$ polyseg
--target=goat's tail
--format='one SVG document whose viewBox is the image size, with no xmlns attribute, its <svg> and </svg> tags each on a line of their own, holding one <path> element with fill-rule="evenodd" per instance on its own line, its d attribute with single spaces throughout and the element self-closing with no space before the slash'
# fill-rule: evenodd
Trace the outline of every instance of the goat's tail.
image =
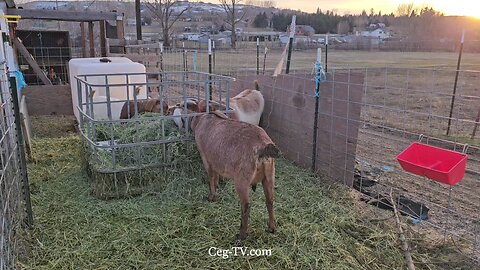
<svg viewBox="0 0 480 270">
<path fill-rule="evenodd" d="M 258 80 L 256 80 L 254 81 L 255 89 L 255 90 L 259 91 L 260 89 Z"/>
<path fill-rule="evenodd" d="M 259 158 L 262 159 L 273 158 L 277 158 L 280 156 L 280 152 L 278 148 L 275 144 L 271 143 L 269 143 L 266 147 L 260 150 L 259 154 Z"/>
</svg>

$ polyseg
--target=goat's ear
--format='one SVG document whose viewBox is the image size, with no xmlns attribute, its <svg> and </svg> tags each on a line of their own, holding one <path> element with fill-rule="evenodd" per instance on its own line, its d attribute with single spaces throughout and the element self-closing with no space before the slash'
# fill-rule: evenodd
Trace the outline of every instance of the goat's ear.
<svg viewBox="0 0 480 270">
<path fill-rule="evenodd" d="M 174 106 L 168 107 L 167 105 L 167 110 L 163 112 L 166 113 L 168 115 L 173 115 L 174 112 L 177 107 L 178 109 L 178 106 Z"/>
<path fill-rule="evenodd" d="M 197 111 L 198 107 L 198 101 L 191 99 L 189 100 L 187 100 L 187 105 L 186 103 L 187 110 L 193 111 Z"/>
<path fill-rule="evenodd" d="M 93 98 L 96 92 L 96 90 L 92 90 L 89 96 L 91 98 Z"/>
<path fill-rule="evenodd" d="M 195 111 L 200 113 L 202 112 L 206 112 L 206 104 L 205 100 L 201 100 L 197 103 L 196 108 L 196 110 Z"/>
<path fill-rule="evenodd" d="M 210 111 L 211 112 L 219 110 L 218 109 L 216 105 L 214 103 L 213 105 L 211 101 L 209 105 Z"/>
<path fill-rule="evenodd" d="M 188 111 L 195 112 L 201 112 L 200 109 L 200 105 L 195 103 L 196 104 L 192 104 L 189 109 L 188 107 L 187 109 Z"/>
<path fill-rule="evenodd" d="M 137 96 L 138 96 L 138 95 L 140 92 L 141 88 L 140 87 L 136 87 L 138 88 L 135 88 L 134 95 Z"/>
</svg>

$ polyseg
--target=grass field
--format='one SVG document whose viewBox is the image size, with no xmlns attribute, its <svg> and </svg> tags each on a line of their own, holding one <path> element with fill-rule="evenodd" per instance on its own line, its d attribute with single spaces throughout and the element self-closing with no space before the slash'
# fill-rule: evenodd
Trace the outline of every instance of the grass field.
<svg viewBox="0 0 480 270">
<path fill-rule="evenodd" d="M 21 267 L 27 269 L 347 269 L 404 269 L 403 257 L 391 222 L 377 219 L 372 210 L 357 202 L 346 189 L 309 173 L 282 159 L 278 160 L 275 210 L 277 215 L 278 232 L 274 234 L 265 233 L 266 211 L 261 189 L 251 194 L 252 202 L 250 236 L 243 245 L 252 248 L 272 249 L 272 257 L 231 257 L 227 259 L 209 256 L 208 249 L 214 247 L 227 249 L 234 246 L 233 240 L 239 224 L 239 204 L 233 189 L 232 182 L 225 182 L 219 189 L 220 200 L 214 204 L 206 201 L 207 187 L 205 179 L 179 178 L 166 185 L 163 191 L 123 200 L 102 201 L 91 196 L 89 183 L 80 163 L 80 138 L 69 133 L 68 128 L 61 128 L 56 132 L 42 132 L 43 136 L 34 140 L 33 147 L 35 162 L 29 165 L 29 169 L 35 225 L 30 235 L 29 258 L 22 262 Z M 419 235 L 409 233 L 414 258 L 418 269 L 473 269 L 462 256 L 449 256 L 454 250 L 424 242 Z M 45 131 L 49 122 L 55 122 L 55 118 L 49 116 L 48 120 L 38 118 L 33 120 L 34 133 L 38 134 L 39 126 Z M 68 125 L 68 119 L 61 120 Z M 40 126 L 36 121 L 44 121 Z"/>
<path fill-rule="evenodd" d="M 387 67 L 392 68 L 422 68 L 455 69 L 457 64 L 458 57 L 458 53 L 440 52 L 395 52 L 373 51 L 357 51 L 329 50 L 328 57 L 328 68 L 383 68 Z M 222 74 L 229 74 L 243 70 L 256 70 L 256 51 L 248 49 L 235 51 L 229 50 L 216 52 L 214 69 L 215 73 Z M 316 58 L 316 50 L 304 50 L 300 51 L 294 51 L 292 55 L 291 70 L 298 70 L 313 69 Z M 183 70 L 183 53 L 173 53 L 171 54 L 165 54 L 165 67 L 168 71 L 173 70 Z M 467 53 L 462 56 L 462 63 L 461 68 L 468 70 L 478 70 L 480 67 L 480 54 L 475 54 Z M 268 72 L 272 72 L 280 60 L 282 52 L 281 50 L 272 50 L 268 52 L 265 65 Z M 207 72 L 208 70 L 208 55 L 203 51 L 198 53 L 197 58 L 197 70 Z M 193 68 L 193 54 L 190 50 L 188 54 L 188 59 L 187 63 L 191 71 Z M 152 66 L 151 71 L 156 70 L 153 63 L 159 59 L 153 56 L 154 52 L 152 51 L 152 56 L 149 60 Z M 264 58 L 263 51 L 261 51 L 259 64 L 262 71 Z M 325 61 L 325 55 L 321 58 Z"/>
</svg>

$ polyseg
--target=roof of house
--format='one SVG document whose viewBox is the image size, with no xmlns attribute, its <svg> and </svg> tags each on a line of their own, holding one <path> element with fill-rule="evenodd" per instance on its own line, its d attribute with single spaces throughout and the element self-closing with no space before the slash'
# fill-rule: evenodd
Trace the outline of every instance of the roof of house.
<svg viewBox="0 0 480 270">
<path fill-rule="evenodd" d="M 6 3 L 8 8 L 14 8 L 15 7 L 15 3 L 14 0 L 7 0 L 5 1 Z"/>
</svg>

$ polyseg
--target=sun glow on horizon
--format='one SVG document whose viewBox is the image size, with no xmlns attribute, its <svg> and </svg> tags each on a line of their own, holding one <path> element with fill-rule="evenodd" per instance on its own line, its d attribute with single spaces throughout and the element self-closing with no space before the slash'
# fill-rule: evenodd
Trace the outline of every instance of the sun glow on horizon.
<svg viewBox="0 0 480 270">
<path fill-rule="evenodd" d="M 414 3 L 414 5 L 418 7 L 427 6 L 432 7 L 436 10 L 443 13 L 448 16 L 466 16 L 480 18 L 480 1 L 472 0 L 458 0 L 454 1 L 448 0 L 392 0 L 392 4 L 395 8 L 399 5 L 405 3 Z"/>
<path fill-rule="evenodd" d="M 371 7 L 376 12 L 380 11 L 384 14 L 395 13 L 399 5 L 406 3 L 413 3 L 415 7 L 432 7 L 437 11 L 444 13 L 447 16 L 466 16 L 478 18 L 480 19 L 480 0 L 403 0 L 365 0 L 361 1 L 355 0 L 329 0 L 323 1 L 301 0 L 275 0 L 277 8 L 286 8 L 296 10 L 301 10 L 307 12 L 315 12 L 319 8 L 323 10 L 336 10 L 340 14 L 358 14 L 365 10 L 369 14 Z M 205 2 L 209 2 L 218 3 L 220 0 L 202 0 Z M 243 3 L 248 2 L 244 0 Z"/>
<path fill-rule="evenodd" d="M 434 2 L 438 2 L 435 7 L 443 12 L 447 15 L 451 15 L 468 16 L 478 18 L 480 18 L 480 1 L 461 0 L 453 1 L 448 1 L 443 0 Z"/>
</svg>

